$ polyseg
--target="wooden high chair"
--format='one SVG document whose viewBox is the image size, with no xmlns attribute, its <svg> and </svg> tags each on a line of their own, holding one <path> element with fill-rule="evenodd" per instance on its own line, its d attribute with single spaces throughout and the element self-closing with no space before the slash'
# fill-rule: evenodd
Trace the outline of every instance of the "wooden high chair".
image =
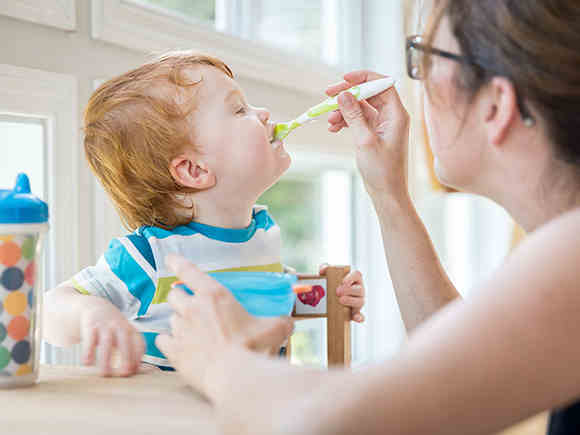
<svg viewBox="0 0 580 435">
<path fill-rule="evenodd" d="M 350 266 L 329 266 L 324 276 L 318 275 L 298 275 L 298 285 L 318 284 L 324 288 L 325 294 L 315 308 L 303 303 L 298 298 L 291 316 L 297 320 L 317 318 L 326 318 L 327 334 L 327 349 L 328 367 L 337 366 L 350 367 L 351 361 L 351 336 L 350 331 L 351 309 L 340 304 L 336 291 L 346 275 L 350 272 Z M 289 339 L 286 354 L 289 360 L 291 357 L 291 340 Z"/>
</svg>

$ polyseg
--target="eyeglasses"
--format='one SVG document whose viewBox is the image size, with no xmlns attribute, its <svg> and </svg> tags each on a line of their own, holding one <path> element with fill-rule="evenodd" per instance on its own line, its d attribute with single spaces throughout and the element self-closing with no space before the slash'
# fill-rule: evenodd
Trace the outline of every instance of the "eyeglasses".
<svg viewBox="0 0 580 435">
<path fill-rule="evenodd" d="M 421 35 L 414 35 L 406 38 L 406 54 L 407 72 L 410 78 L 416 80 L 423 80 L 425 77 L 424 64 L 424 54 L 435 55 L 463 64 L 469 65 L 483 71 L 488 71 L 493 72 L 491 69 L 487 68 L 480 63 L 467 57 L 432 47 L 423 43 L 423 39 Z M 518 94 L 517 99 L 517 104 L 525 124 L 530 127 L 535 123 L 534 119 L 529 112 Z"/>
</svg>

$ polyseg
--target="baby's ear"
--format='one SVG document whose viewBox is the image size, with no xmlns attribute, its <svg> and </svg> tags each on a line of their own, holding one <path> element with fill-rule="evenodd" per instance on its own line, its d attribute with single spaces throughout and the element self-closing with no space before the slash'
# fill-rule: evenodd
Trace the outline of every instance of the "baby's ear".
<svg viewBox="0 0 580 435">
<path fill-rule="evenodd" d="M 173 159 L 170 164 L 170 172 L 175 181 L 182 186 L 202 190 L 210 188 L 214 186 L 216 182 L 214 173 L 203 160 L 197 159 L 193 155 L 183 154 Z"/>
</svg>

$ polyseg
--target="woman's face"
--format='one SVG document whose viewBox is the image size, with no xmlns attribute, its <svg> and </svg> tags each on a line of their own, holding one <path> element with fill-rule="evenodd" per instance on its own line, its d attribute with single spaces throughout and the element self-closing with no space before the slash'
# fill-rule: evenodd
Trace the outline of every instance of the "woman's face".
<svg viewBox="0 0 580 435">
<path fill-rule="evenodd" d="M 484 143 L 480 142 L 484 136 L 478 127 L 475 115 L 476 111 L 475 106 L 471 107 L 464 92 L 458 88 L 456 76 L 459 72 L 459 63 L 436 55 L 431 57 L 431 64 L 427 78 L 423 83 L 423 100 L 425 117 L 430 145 L 435 159 L 434 164 L 436 174 L 440 182 L 448 186 L 467 191 L 477 192 L 482 186 L 477 186 L 479 176 L 482 172 Z M 448 21 L 445 17 L 441 22 L 434 38 L 432 45 L 437 48 L 457 54 L 461 54 L 458 43 L 451 31 Z"/>
</svg>

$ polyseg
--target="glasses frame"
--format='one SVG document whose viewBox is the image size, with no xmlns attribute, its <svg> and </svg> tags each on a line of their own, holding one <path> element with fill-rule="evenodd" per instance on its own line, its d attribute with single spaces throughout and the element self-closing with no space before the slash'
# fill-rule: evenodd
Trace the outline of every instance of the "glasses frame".
<svg viewBox="0 0 580 435">
<path fill-rule="evenodd" d="M 470 58 L 430 46 L 423 43 L 421 35 L 413 35 L 406 38 L 406 57 L 407 73 L 410 78 L 414 80 L 423 80 L 419 71 L 418 66 L 413 64 L 412 50 L 414 49 L 426 53 L 439 56 L 462 64 L 470 65 L 484 71 L 494 72 L 492 70 L 484 66 L 480 63 Z M 516 90 L 516 94 L 517 104 L 523 120 L 526 125 L 530 126 L 534 125 L 535 121 L 521 99 Z"/>
</svg>

